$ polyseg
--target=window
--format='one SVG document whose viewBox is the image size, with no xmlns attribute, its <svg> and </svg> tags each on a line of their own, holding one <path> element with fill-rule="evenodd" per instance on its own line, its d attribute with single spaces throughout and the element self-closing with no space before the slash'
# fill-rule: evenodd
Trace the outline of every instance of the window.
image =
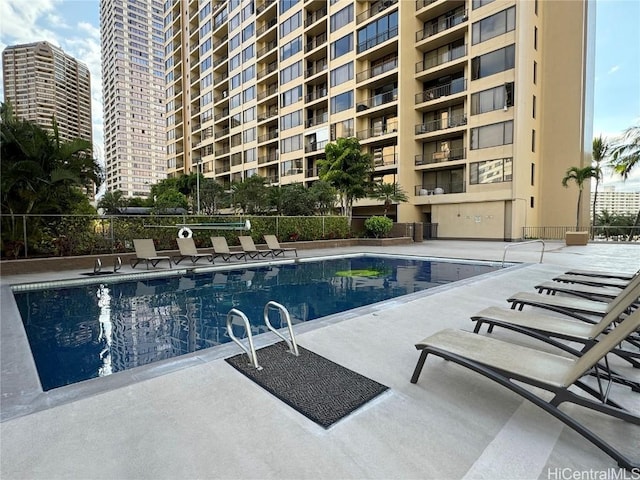
<svg viewBox="0 0 640 480">
<path fill-rule="evenodd" d="M 257 156 L 256 155 L 256 148 L 251 148 L 244 151 L 244 162 L 246 163 L 250 163 L 256 160 Z"/>
<path fill-rule="evenodd" d="M 395 11 L 362 28 L 357 31 L 358 44 L 357 49 L 358 53 L 365 51 L 398 35 L 398 12 Z"/>
<path fill-rule="evenodd" d="M 213 77 L 211 73 L 209 73 L 202 77 L 200 82 L 201 88 L 201 90 L 203 90 L 207 87 L 211 85 L 212 85 L 212 79 Z"/>
<path fill-rule="evenodd" d="M 301 51 L 302 47 L 302 37 L 300 36 L 295 39 L 289 42 L 280 48 L 280 60 L 282 61 Z"/>
<path fill-rule="evenodd" d="M 200 66 L 200 71 L 202 72 L 210 68 L 212 64 L 211 56 L 209 56 L 207 57 L 201 61 Z"/>
<path fill-rule="evenodd" d="M 472 44 L 477 44 L 505 33 L 515 29 L 515 6 L 514 6 L 483 19 L 478 22 L 475 22 L 472 27 Z"/>
<path fill-rule="evenodd" d="M 537 63 L 538 62 L 534 61 L 533 66 L 533 83 L 536 84 L 537 84 Z"/>
<path fill-rule="evenodd" d="M 255 120 L 256 116 L 256 107 L 252 107 L 243 111 L 243 122 L 246 123 Z"/>
<path fill-rule="evenodd" d="M 242 15 L 243 21 L 246 20 L 252 16 L 254 12 L 254 1 L 252 0 L 242 9 Z"/>
<path fill-rule="evenodd" d="M 534 49 L 537 50 L 538 48 L 538 31 L 537 27 L 534 26 Z"/>
<path fill-rule="evenodd" d="M 303 172 L 303 166 L 302 159 L 297 159 L 293 160 L 285 161 L 281 163 L 281 176 L 293 175 L 298 174 Z"/>
<path fill-rule="evenodd" d="M 486 148 L 503 145 L 512 144 L 513 142 L 513 121 L 508 121 L 475 128 L 471 129 L 471 150 Z"/>
<path fill-rule="evenodd" d="M 234 50 L 240 46 L 241 42 L 240 33 L 239 33 L 233 37 L 229 40 L 229 52 L 233 51 Z"/>
<path fill-rule="evenodd" d="M 241 55 L 239 52 L 238 54 L 231 58 L 229 62 L 229 70 L 233 70 L 239 67 L 241 63 Z"/>
<path fill-rule="evenodd" d="M 244 143 L 249 143 L 255 141 L 256 137 L 256 129 L 257 128 L 253 127 L 248 129 L 243 132 L 243 139 Z"/>
<path fill-rule="evenodd" d="M 243 69 L 242 75 L 243 83 L 247 82 L 255 77 L 255 64 L 253 64 L 245 69 L 244 71 Z"/>
<path fill-rule="evenodd" d="M 240 113 L 236 113 L 230 117 L 230 125 L 232 128 L 235 127 L 239 126 L 242 124 L 241 115 Z"/>
<path fill-rule="evenodd" d="M 288 90 L 281 94 L 281 102 L 283 107 L 285 107 L 301 100 L 303 92 L 302 86 L 298 86 Z"/>
<path fill-rule="evenodd" d="M 243 91 L 243 103 L 246 103 L 256 98 L 256 86 L 254 85 L 250 87 L 249 87 Z"/>
<path fill-rule="evenodd" d="M 499 159 L 470 163 L 470 184 L 487 184 L 492 183 L 507 182 L 512 180 L 512 158 L 505 158 Z"/>
<path fill-rule="evenodd" d="M 330 86 L 332 87 L 336 86 L 353 79 L 354 74 L 353 67 L 353 61 L 346 64 L 330 71 Z"/>
<path fill-rule="evenodd" d="M 252 44 L 245 48 L 242 52 L 242 60 L 243 62 L 247 62 L 249 60 L 254 57 L 255 53 L 254 48 L 254 44 Z"/>
<path fill-rule="evenodd" d="M 341 56 L 353 50 L 353 33 L 351 33 L 331 43 L 331 58 L 332 60 Z"/>
<path fill-rule="evenodd" d="M 202 55 L 208 51 L 212 48 L 212 42 L 211 38 L 208 38 L 200 47 L 200 54 Z"/>
<path fill-rule="evenodd" d="M 290 17 L 280 24 L 280 38 L 284 37 L 301 26 L 302 22 L 302 13 L 300 11 Z"/>
<path fill-rule="evenodd" d="M 471 99 L 471 115 L 480 114 L 501 109 L 505 109 L 514 105 L 514 83 L 511 82 L 497 87 L 472 94 Z"/>
<path fill-rule="evenodd" d="M 241 19 L 240 12 L 230 19 L 229 23 L 229 30 L 230 32 L 238 28 L 241 22 Z"/>
<path fill-rule="evenodd" d="M 241 74 L 239 73 L 235 75 L 231 77 L 230 82 L 230 90 L 233 90 L 241 86 Z"/>
<path fill-rule="evenodd" d="M 348 138 L 354 136 L 354 119 L 348 119 L 341 122 L 338 122 L 331 125 L 331 141 L 334 141 L 338 138 Z"/>
<path fill-rule="evenodd" d="M 281 130 L 286 130 L 298 126 L 302 124 L 302 110 L 298 110 L 291 113 L 281 116 L 280 121 L 280 126 Z"/>
<path fill-rule="evenodd" d="M 534 186 L 535 180 L 535 164 L 533 163 L 531 163 L 530 176 L 530 185 L 533 186 Z"/>
<path fill-rule="evenodd" d="M 280 11 L 279 9 L 280 14 L 282 14 L 295 5 L 300 0 L 280 0 Z"/>
<path fill-rule="evenodd" d="M 331 113 L 334 114 L 348 109 L 353 108 L 353 91 L 351 90 L 335 96 L 331 98 Z"/>
<path fill-rule="evenodd" d="M 353 21 L 353 5 L 349 5 L 342 9 L 330 17 L 330 31 L 332 33 Z"/>
<path fill-rule="evenodd" d="M 515 65 L 515 45 L 511 45 L 503 48 L 472 59 L 472 80 L 483 78 L 509 69 L 513 69 Z"/>
<path fill-rule="evenodd" d="M 532 129 L 532 133 L 531 140 L 532 141 L 531 146 L 532 152 L 535 152 L 535 150 L 536 134 L 535 129 Z"/>
<path fill-rule="evenodd" d="M 302 136 L 301 134 L 295 135 L 291 137 L 285 138 L 281 140 L 281 152 L 284 153 L 300 150 L 302 149 Z"/>
<path fill-rule="evenodd" d="M 241 104 L 241 95 L 239 92 L 237 95 L 233 95 L 230 99 L 230 109 L 233 109 L 239 107 Z"/>
<path fill-rule="evenodd" d="M 280 75 L 280 86 L 292 80 L 301 76 L 302 72 L 302 61 L 299 61 L 287 67 L 282 69 Z"/>
<path fill-rule="evenodd" d="M 232 135 L 230 139 L 230 146 L 233 147 L 241 145 L 242 141 L 242 135 L 239 133 Z"/>
<path fill-rule="evenodd" d="M 243 42 L 248 40 L 251 39 L 254 34 L 254 24 L 252 21 L 250 24 L 245 27 L 242 31 L 242 38 Z"/>
<path fill-rule="evenodd" d="M 481 7 L 494 1 L 495 0 L 472 0 L 472 9 L 474 9 L 474 10 Z"/>
<path fill-rule="evenodd" d="M 536 97 L 537 96 L 533 95 L 532 102 L 532 116 L 535 120 L 536 116 Z"/>
</svg>

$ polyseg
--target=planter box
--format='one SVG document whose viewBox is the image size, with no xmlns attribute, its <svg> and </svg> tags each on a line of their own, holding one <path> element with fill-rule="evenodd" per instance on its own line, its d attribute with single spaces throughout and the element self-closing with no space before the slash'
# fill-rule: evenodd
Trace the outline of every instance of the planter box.
<svg viewBox="0 0 640 480">
<path fill-rule="evenodd" d="M 565 232 L 565 241 L 567 246 L 578 246 L 587 245 L 589 237 L 589 233 L 586 231 L 579 231 L 575 232 Z"/>
</svg>

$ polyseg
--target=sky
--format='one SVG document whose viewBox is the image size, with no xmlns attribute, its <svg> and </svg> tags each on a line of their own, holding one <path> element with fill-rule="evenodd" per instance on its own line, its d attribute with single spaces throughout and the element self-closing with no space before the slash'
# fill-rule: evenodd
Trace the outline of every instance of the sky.
<svg viewBox="0 0 640 480">
<path fill-rule="evenodd" d="M 602 135 L 609 138 L 619 135 L 630 126 L 640 124 L 640 0 L 596 0 L 596 36 L 594 122 L 593 128 L 594 136 Z M 87 65 L 91 73 L 92 91 L 93 138 L 97 158 L 102 161 L 103 139 L 102 93 L 99 18 L 99 0 L 0 0 L 0 50 L 4 50 L 6 46 L 45 40 L 61 48 L 66 53 Z M 640 192 L 640 167 L 624 183 L 616 176 L 605 173 L 604 184 L 614 186 L 617 191 L 631 191 Z M 0 81 L 0 98 L 5 99 Z"/>
</svg>

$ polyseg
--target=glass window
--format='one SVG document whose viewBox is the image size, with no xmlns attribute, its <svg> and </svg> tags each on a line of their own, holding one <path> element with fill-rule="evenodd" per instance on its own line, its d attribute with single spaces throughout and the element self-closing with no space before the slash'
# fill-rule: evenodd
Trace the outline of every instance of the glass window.
<svg viewBox="0 0 640 480">
<path fill-rule="evenodd" d="M 298 134 L 291 137 L 285 138 L 281 140 L 281 152 L 284 153 L 300 150 L 302 149 L 302 135 Z"/>
<path fill-rule="evenodd" d="M 243 62 L 246 62 L 255 56 L 254 45 L 253 43 L 246 48 L 242 51 L 242 58 Z"/>
<path fill-rule="evenodd" d="M 241 104 L 241 94 L 239 93 L 230 97 L 230 109 L 233 109 L 239 107 Z"/>
<path fill-rule="evenodd" d="M 256 137 L 256 129 L 257 128 L 253 127 L 248 129 L 243 132 L 243 139 L 244 143 L 249 143 L 255 141 Z"/>
<path fill-rule="evenodd" d="M 476 9 L 481 7 L 494 1 L 495 0 L 472 0 L 472 9 Z"/>
<path fill-rule="evenodd" d="M 252 107 L 243 111 L 243 122 L 246 123 L 255 120 L 256 116 L 256 107 Z"/>
<path fill-rule="evenodd" d="M 354 74 L 353 61 L 346 64 L 330 71 L 330 86 L 332 87 L 336 86 L 353 79 Z"/>
<path fill-rule="evenodd" d="M 240 113 L 236 113 L 230 117 L 230 125 L 232 128 L 235 127 L 239 126 L 242 124 L 241 115 Z"/>
<path fill-rule="evenodd" d="M 238 34 L 232 37 L 229 41 L 229 52 L 233 51 L 234 50 L 240 46 L 241 42 L 241 37 L 239 32 Z"/>
<path fill-rule="evenodd" d="M 241 63 L 241 55 L 239 52 L 238 54 L 232 57 L 231 58 L 229 62 L 229 70 L 233 70 L 239 67 Z"/>
<path fill-rule="evenodd" d="M 280 73 L 280 86 L 292 80 L 301 76 L 302 72 L 302 61 L 299 61 L 291 65 L 282 69 Z"/>
<path fill-rule="evenodd" d="M 280 50 L 280 60 L 282 61 L 301 51 L 302 47 L 302 37 L 300 36 L 295 39 L 282 46 Z"/>
<path fill-rule="evenodd" d="M 283 107 L 285 107 L 301 100 L 303 92 L 302 86 L 298 86 L 288 90 L 281 94 L 281 102 Z"/>
<path fill-rule="evenodd" d="M 398 12 L 396 11 L 371 23 L 365 27 L 358 30 L 357 33 L 358 42 L 357 51 L 359 53 L 365 51 L 398 35 Z"/>
<path fill-rule="evenodd" d="M 280 38 L 284 37 L 295 30 L 301 26 L 302 22 L 302 14 L 300 11 L 298 12 L 282 22 L 280 25 Z"/>
<path fill-rule="evenodd" d="M 353 5 L 351 4 L 334 14 L 330 18 L 330 30 L 332 33 L 353 21 Z"/>
<path fill-rule="evenodd" d="M 353 50 L 353 33 L 349 33 L 349 34 L 331 43 L 331 59 L 337 58 Z"/>
<path fill-rule="evenodd" d="M 242 38 L 243 42 L 248 40 L 252 38 L 254 34 L 254 24 L 252 21 L 250 24 L 245 27 L 242 31 Z"/>
<path fill-rule="evenodd" d="M 239 73 L 231 77 L 230 82 L 230 90 L 233 90 L 240 87 L 241 85 L 241 74 Z"/>
<path fill-rule="evenodd" d="M 512 158 L 505 158 L 499 159 L 470 163 L 470 184 L 485 184 L 503 182 L 507 182 L 512 180 Z"/>
<path fill-rule="evenodd" d="M 244 151 L 244 161 L 245 163 L 249 163 L 255 161 L 257 157 L 256 153 L 257 149 L 254 147 L 255 148 L 251 148 Z"/>
<path fill-rule="evenodd" d="M 348 109 L 353 108 L 353 91 L 348 91 L 341 94 L 335 96 L 331 98 L 331 113 L 334 114 Z"/>
<path fill-rule="evenodd" d="M 513 142 L 513 121 L 506 121 L 508 122 L 503 122 L 471 129 L 471 149 L 480 149 L 503 145 L 512 144 Z"/>
<path fill-rule="evenodd" d="M 476 44 L 506 33 L 515 29 L 515 6 L 485 18 L 478 22 L 475 22 L 472 27 L 472 43 Z"/>
<path fill-rule="evenodd" d="M 280 125 L 281 130 L 286 130 L 298 126 L 302 124 L 302 110 L 298 110 L 291 113 L 284 115 L 280 118 Z"/>
<path fill-rule="evenodd" d="M 240 12 L 230 19 L 229 23 L 229 30 L 230 32 L 238 28 L 241 22 L 241 19 Z"/>
<path fill-rule="evenodd" d="M 476 57 L 472 59 L 472 80 L 482 78 L 504 71 L 515 68 L 515 46 L 511 45 L 501 49 Z"/>
<path fill-rule="evenodd" d="M 472 94 L 471 99 L 471 114 L 474 115 L 501 109 L 505 109 L 513 105 L 514 93 L 514 83 L 512 82 L 497 87 Z"/>
<path fill-rule="evenodd" d="M 250 87 L 249 87 L 243 91 L 243 103 L 245 103 L 255 99 L 256 95 L 256 86 L 254 85 Z"/>
<path fill-rule="evenodd" d="M 299 2 L 299 0 L 280 0 L 280 8 L 279 13 L 282 14 Z"/>
<path fill-rule="evenodd" d="M 242 9 L 242 14 L 243 20 L 246 20 L 252 16 L 254 12 L 254 1 L 252 0 Z"/>
<path fill-rule="evenodd" d="M 331 140 L 334 141 L 338 138 L 346 138 L 353 137 L 355 133 L 354 128 L 354 119 L 348 119 L 341 122 L 338 122 L 331 125 Z"/>
<path fill-rule="evenodd" d="M 242 75 L 243 83 L 247 82 L 255 77 L 255 64 L 253 64 L 245 69 L 244 71 L 243 69 Z"/>
</svg>

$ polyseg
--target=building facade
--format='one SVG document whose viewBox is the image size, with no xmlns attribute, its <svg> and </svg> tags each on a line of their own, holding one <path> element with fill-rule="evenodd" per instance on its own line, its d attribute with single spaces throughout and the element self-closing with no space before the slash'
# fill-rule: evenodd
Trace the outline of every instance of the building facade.
<svg viewBox="0 0 640 480">
<path fill-rule="evenodd" d="M 7 47 L 3 52 L 3 80 L 5 100 L 10 102 L 17 117 L 37 124 L 51 131 L 53 116 L 57 122 L 60 139 L 66 141 L 78 138 L 92 142 L 92 125 L 90 73 L 86 65 L 76 60 L 48 42 L 38 42 Z"/>
<path fill-rule="evenodd" d="M 101 0 L 100 9 L 102 56 L 104 127 L 104 150 L 107 191 L 121 190 L 125 197 L 145 197 L 149 195 L 151 186 L 166 178 L 166 136 L 165 129 L 163 19 L 163 2 L 156 0 Z"/>
<path fill-rule="evenodd" d="M 318 181 L 318 160 L 323 158 L 325 144 L 341 137 L 357 136 L 364 151 L 372 155 L 375 180 L 399 184 L 409 195 L 409 201 L 396 206 L 392 214 L 398 222 L 437 223 L 439 238 L 520 239 L 525 226 L 573 225 L 578 189 L 562 188 L 561 181 L 568 167 L 590 165 L 593 82 L 593 5 L 583 1 L 419 0 L 329 0 L 233 0 L 221 2 L 177 0 L 165 2 L 165 44 L 169 175 L 200 171 L 226 185 L 257 174 L 267 178 L 271 186 Z M 359 200 L 354 213 L 366 215 L 383 212 L 379 201 Z M 589 221 L 586 205 L 582 217 Z"/>
<path fill-rule="evenodd" d="M 595 206 L 596 215 L 601 215 L 604 210 L 609 214 L 624 215 L 636 215 L 640 210 L 640 192 L 617 192 L 613 187 L 607 187 L 598 191 Z M 590 205 L 593 205 L 594 197 L 594 192 L 591 192 Z"/>
</svg>

